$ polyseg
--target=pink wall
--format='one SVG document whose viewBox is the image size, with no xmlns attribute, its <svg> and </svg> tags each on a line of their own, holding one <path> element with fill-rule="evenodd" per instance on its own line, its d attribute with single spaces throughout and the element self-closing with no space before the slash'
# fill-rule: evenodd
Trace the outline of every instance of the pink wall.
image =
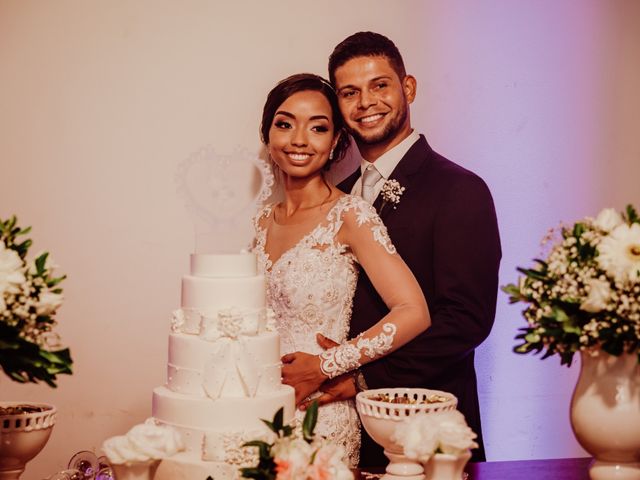
<svg viewBox="0 0 640 480">
<path fill-rule="evenodd" d="M 637 134 L 640 106 L 640 9 L 635 2 L 568 1 L 499 1 L 453 3 L 442 0 L 393 2 L 362 0 L 321 4 L 295 1 L 238 4 L 190 0 L 179 4 L 167 1 L 107 2 L 8 0 L 0 4 L 0 218 L 16 213 L 24 224 L 33 224 L 34 250 L 48 249 L 70 278 L 65 282 L 66 302 L 60 313 L 60 331 L 77 361 L 74 376 L 61 379 L 59 389 L 14 384 L 0 376 L 0 399 L 49 400 L 60 408 L 59 422 L 48 446 L 30 465 L 25 478 L 42 478 L 58 470 L 75 451 L 98 448 L 104 438 L 124 431 L 150 414 L 150 389 L 164 382 L 169 314 L 179 303 L 179 281 L 194 245 L 193 228 L 172 180 L 180 161 L 207 143 L 226 153 L 239 145 L 258 152 L 258 123 L 264 97 L 275 81 L 297 71 L 326 72 L 326 58 L 335 44 L 355 30 L 372 29 L 391 36 L 404 54 L 408 69 L 419 79 L 418 97 L 412 111 L 415 126 L 439 152 L 484 176 L 494 195 L 503 239 L 502 284 L 515 279 L 515 268 L 538 254 L 538 242 L 548 227 L 630 201 L 640 205 L 640 139 Z M 581 456 L 566 417 L 578 366 L 563 368 L 556 359 L 541 360 L 512 354 L 513 337 L 522 322 L 518 307 L 509 306 L 501 293 L 494 331 L 478 353 L 478 370 L 489 460 Z"/>
</svg>

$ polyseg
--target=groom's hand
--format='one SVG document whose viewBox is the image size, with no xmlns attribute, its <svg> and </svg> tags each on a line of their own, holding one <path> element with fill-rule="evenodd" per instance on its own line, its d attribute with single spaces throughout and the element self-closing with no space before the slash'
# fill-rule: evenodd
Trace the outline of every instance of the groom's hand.
<svg viewBox="0 0 640 480">
<path fill-rule="evenodd" d="M 318 390 L 320 386 L 327 378 L 322 372 L 320 368 L 320 360 L 319 356 L 301 352 L 296 352 L 285 355 L 280 359 L 283 363 L 282 370 L 282 382 L 295 388 L 296 406 L 310 395 Z"/>
<path fill-rule="evenodd" d="M 356 386 L 355 377 L 352 373 L 348 373 L 327 381 L 321 385 L 320 390 L 323 393 L 318 397 L 306 400 L 298 407 L 302 410 L 306 410 L 313 401 L 317 401 L 319 405 L 322 405 L 338 401 L 348 400 L 354 398 L 357 392 Z"/>
</svg>

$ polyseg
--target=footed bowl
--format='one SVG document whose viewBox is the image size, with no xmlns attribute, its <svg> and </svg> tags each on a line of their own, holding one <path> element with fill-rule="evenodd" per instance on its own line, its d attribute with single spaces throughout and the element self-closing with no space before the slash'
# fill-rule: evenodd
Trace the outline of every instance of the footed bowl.
<svg viewBox="0 0 640 480">
<path fill-rule="evenodd" d="M 0 415 L 0 480 L 11 480 L 18 479 L 24 470 L 27 462 L 34 458 L 45 446 L 49 438 L 56 419 L 57 409 L 53 406 L 48 404 L 29 402 L 12 402 L 2 401 L 0 405 L 3 408 L 15 407 L 23 405 L 39 408 L 43 411 L 28 413 L 4 414 Z"/>
<path fill-rule="evenodd" d="M 393 434 L 398 423 L 411 416 L 453 410 L 457 408 L 457 398 L 448 392 L 418 388 L 384 388 L 364 391 L 357 394 L 356 399 L 356 406 L 363 426 L 371 438 L 384 448 L 385 455 L 389 458 L 390 462 L 386 469 L 387 474 L 381 478 L 387 480 L 403 479 L 408 480 L 419 480 L 424 478 L 422 465 L 417 461 L 409 460 L 404 456 L 403 447 L 392 439 Z M 429 402 L 435 396 L 441 397 L 441 401 Z M 385 397 L 389 400 L 380 400 L 379 397 Z"/>
</svg>

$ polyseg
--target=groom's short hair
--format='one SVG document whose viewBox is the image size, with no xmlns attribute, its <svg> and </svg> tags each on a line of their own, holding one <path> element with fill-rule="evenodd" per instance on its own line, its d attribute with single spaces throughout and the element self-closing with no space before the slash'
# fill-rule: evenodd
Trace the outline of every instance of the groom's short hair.
<svg viewBox="0 0 640 480">
<path fill-rule="evenodd" d="M 401 80 L 407 75 L 402 57 L 396 45 L 388 38 L 383 35 L 373 32 L 367 31 L 356 33 L 348 37 L 335 47 L 329 58 L 329 75 L 331 83 L 335 86 L 335 73 L 337 69 L 353 58 L 367 56 L 379 56 L 387 58 L 391 66 Z"/>
</svg>

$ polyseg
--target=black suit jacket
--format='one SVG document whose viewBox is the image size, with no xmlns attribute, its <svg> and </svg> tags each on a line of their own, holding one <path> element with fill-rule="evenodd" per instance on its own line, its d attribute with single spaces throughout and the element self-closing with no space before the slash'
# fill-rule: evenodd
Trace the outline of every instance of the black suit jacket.
<svg viewBox="0 0 640 480">
<path fill-rule="evenodd" d="M 469 425 L 478 435 L 480 448 L 473 451 L 473 460 L 484 460 L 474 358 L 474 350 L 489 334 L 494 321 L 501 251 L 495 209 L 489 189 L 481 178 L 433 151 L 422 134 L 397 165 L 389 179 L 395 179 L 406 189 L 397 205 L 387 204 L 383 206 L 381 195 L 374 203 L 399 253 L 415 275 L 426 297 L 432 321 L 428 330 L 398 350 L 383 358 L 365 365 L 362 371 L 369 388 L 394 387 L 418 387 L 449 391 L 458 398 L 458 409 L 464 414 Z M 350 336 L 355 336 L 377 322 L 389 311 L 364 273 L 360 274 L 354 299 Z M 386 462 L 381 449 L 364 434 L 360 466 L 379 466 Z M 361 174 L 359 168 L 338 187 L 348 193 Z"/>
</svg>

